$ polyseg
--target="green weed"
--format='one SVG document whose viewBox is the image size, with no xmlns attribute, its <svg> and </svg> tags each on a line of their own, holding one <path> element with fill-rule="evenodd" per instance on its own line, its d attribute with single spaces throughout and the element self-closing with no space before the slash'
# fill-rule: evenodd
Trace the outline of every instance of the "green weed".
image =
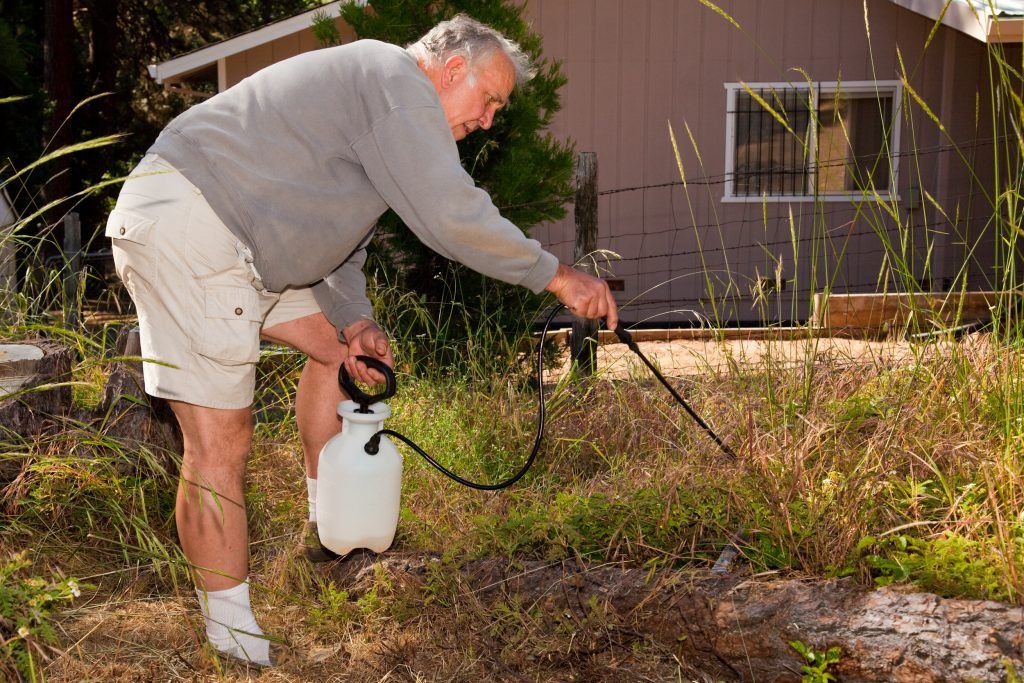
<svg viewBox="0 0 1024 683">
<path fill-rule="evenodd" d="M 898 583 L 912 582 L 925 590 L 947 597 L 966 597 L 1012 601 L 1016 595 L 1014 587 L 1006 581 L 1009 563 L 1020 564 L 1024 547 L 1024 537 L 1013 544 L 1011 558 L 1003 557 L 997 547 L 984 539 L 968 538 L 953 532 L 943 532 L 939 537 L 931 539 L 913 537 L 901 534 L 879 539 L 868 537 L 862 540 L 862 546 L 873 550 L 863 558 L 870 568 L 876 584 L 882 586 Z"/>
<path fill-rule="evenodd" d="M 0 656 L 0 673 L 4 679 L 38 681 L 43 680 L 44 664 L 52 656 L 59 641 L 53 622 L 62 606 L 81 596 L 83 590 L 92 590 L 94 586 L 80 582 L 73 578 L 50 577 L 44 578 L 31 573 L 32 562 L 24 551 L 0 558 Z"/>
<path fill-rule="evenodd" d="M 832 647 L 824 652 L 820 652 L 800 641 L 791 641 L 789 645 L 802 655 L 806 663 L 801 667 L 802 675 L 802 683 L 826 683 L 837 680 L 835 676 L 827 670 L 840 661 L 842 653 L 840 647 Z"/>
</svg>

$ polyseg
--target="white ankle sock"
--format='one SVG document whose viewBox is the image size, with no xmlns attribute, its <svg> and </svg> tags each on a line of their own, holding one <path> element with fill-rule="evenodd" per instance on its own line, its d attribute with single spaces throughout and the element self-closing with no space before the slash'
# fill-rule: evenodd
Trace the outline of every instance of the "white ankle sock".
<svg viewBox="0 0 1024 683">
<path fill-rule="evenodd" d="M 317 522 L 316 511 L 317 479 L 312 479 L 307 477 L 306 481 L 307 485 L 308 511 L 308 521 Z"/>
<path fill-rule="evenodd" d="M 205 621 L 208 640 L 213 647 L 220 652 L 244 661 L 270 666 L 269 648 L 270 640 L 264 637 L 251 610 L 249 595 L 249 582 L 247 580 L 237 586 L 225 590 L 205 592 L 196 588 L 197 594 Z"/>
</svg>

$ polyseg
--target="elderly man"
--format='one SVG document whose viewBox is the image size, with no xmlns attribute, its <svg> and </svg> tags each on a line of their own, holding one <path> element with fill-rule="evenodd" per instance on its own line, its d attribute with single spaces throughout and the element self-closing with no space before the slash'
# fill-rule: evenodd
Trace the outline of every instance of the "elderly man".
<svg viewBox="0 0 1024 683">
<path fill-rule="evenodd" d="M 455 143 L 479 128 L 488 129 L 516 86 L 533 76 L 528 58 L 518 46 L 490 28 L 462 15 L 440 24 L 407 49 L 370 40 L 304 54 L 269 67 L 179 116 L 162 132 L 123 189 L 107 224 L 117 269 L 138 309 L 143 355 L 163 362 L 144 364 L 146 392 L 168 400 L 182 428 L 185 443 L 175 518 L 182 547 L 192 566 L 211 644 L 220 652 L 252 663 L 269 664 L 272 658 L 249 606 L 247 532 L 242 479 L 252 438 L 252 404 L 260 338 L 291 346 L 309 356 L 297 388 L 296 412 L 307 471 L 311 529 L 315 530 L 315 493 L 318 453 L 340 427 L 334 407 L 343 398 L 336 379 L 341 362 L 353 376 L 373 385 L 383 378 L 354 358 L 361 353 L 393 363 L 387 336 L 373 321 L 362 271 L 366 246 L 378 217 L 390 206 L 428 247 L 481 273 L 537 291 L 550 290 L 575 314 L 617 325 L 616 305 L 605 283 L 563 265 L 503 217 L 462 168 Z"/>
</svg>

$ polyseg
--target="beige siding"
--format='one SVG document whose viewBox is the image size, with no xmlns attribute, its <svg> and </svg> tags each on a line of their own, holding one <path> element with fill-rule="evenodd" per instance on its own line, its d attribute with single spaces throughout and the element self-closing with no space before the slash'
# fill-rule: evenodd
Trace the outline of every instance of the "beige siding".
<svg viewBox="0 0 1024 683">
<path fill-rule="evenodd" d="M 817 289 L 834 270 L 839 291 L 873 291 L 883 260 L 883 248 L 865 215 L 882 215 L 878 206 L 864 206 L 859 216 L 850 202 L 767 204 L 722 202 L 726 154 L 726 82 L 786 82 L 823 81 L 899 80 L 898 46 L 911 77 L 911 86 L 939 113 L 953 141 L 983 140 L 965 150 L 982 176 L 991 175 L 992 153 L 987 106 L 985 46 L 953 29 L 940 27 L 926 52 L 923 48 L 933 22 L 885 0 L 868 0 L 869 47 L 863 0 L 720 0 L 716 3 L 742 26 L 742 32 L 697 0 L 527 0 L 526 15 L 543 37 L 546 57 L 561 61 L 569 81 L 562 92 L 563 107 L 551 127 L 556 137 L 575 140 L 578 150 L 598 153 L 600 191 L 676 182 L 680 177 L 668 127 L 675 131 L 680 160 L 690 185 L 605 194 L 599 198 L 599 246 L 622 255 L 612 268 L 627 286 L 621 301 L 636 299 L 647 304 L 626 309 L 627 320 L 656 315 L 665 322 L 692 319 L 691 309 L 710 315 L 705 269 L 717 295 L 729 294 L 718 310 L 725 320 L 806 318 L 812 280 Z M 987 217 L 984 199 L 972 191 L 972 174 L 953 152 L 936 149 L 950 142 L 916 106 L 901 121 L 899 188 L 906 199 L 912 186 L 930 194 L 952 214 L 974 217 L 949 226 L 924 199 L 916 208 L 905 201 L 898 207 L 904 221 L 915 223 L 916 269 L 924 272 L 924 256 L 930 247 L 935 288 L 959 271 L 969 245 L 982 238 L 971 267 L 972 285 L 987 288 L 993 246 L 981 231 Z M 310 29 L 228 58 L 222 67 L 229 86 L 268 64 L 318 47 Z M 574 231 L 572 218 L 535 228 L 534 234 L 565 262 L 573 259 Z M 758 277 L 772 277 L 779 262 L 789 289 L 765 308 L 753 308 L 749 290 Z M 833 236 L 812 261 L 810 237 L 825 233 Z M 345 43 L 355 38 L 352 29 L 338 20 Z M 979 130 L 974 129 L 976 94 L 981 104 Z M 801 242 L 797 253 L 789 242 L 794 230 Z"/>
<path fill-rule="evenodd" d="M 311 29 L 306 29 L 299 32 L 230 56 L 225 59 L 226 88 L 232 86 L 246 77 L 271 64 L 320 47 Z M 343 43 L 351 42 L 355 37 L 353 29 L 338 18 L 335 22 L 341 33 Z"/>
<path fill-rule="evenodd" d="M 641 298 L 659 303 L 629 309 L 628 320 L 668 313 L 661 320 L 686 320 L 689 314 L 670 311 L 681 308 L 709 309 L 701 263 L 713 272 L 719 294 L 733 282 L 725 318 L 752 321 L 763 315 L 751 305 L 749 289 L 757 276 L 771 276 L 780 258 L 784 277 L 808 289 L 814 270 L 819 288 L 825 271 L 838 270 L 838 287 L 872 292 L 884 259 L 880 239 L 869 232 L 872 225 L 847 202 L 831 202 L 818 206 L 803 202 L 769 204 L 765 223 L 760 203 L 723 203 L 721 179 L 725 170 L 726 82 L 802 82 L 801 68 L 815 81 L 897 80 L 900 76 L 896 46 L 912 74 L 911 85 L 938 112 L 944 89 L 957 94 L 944 110 L 945 124 L 956 141 L 988 136 L 984 113 L 981 132 L 973 132 L 975 91 L 985 83 L 984 44 L 943 26 L 926 51 L 922 51 L 933 22 L 884 0 L 868 0 L 872 55 L 869 49 L 861 0 L 739 0 L 718 2 L 744 29 L 740 33 L 722 17 L 695 0 L 529 0 L 526 14 L 543 37 L 546 56 L 561 61 L 570 82 L 563 91 L 563 109 L 552 124 L 555 136 L 574 139 L 579 150 L 598 153 L 600 191 L 680 180 L 667 128 L 674 128 L 685 173 L 693 185 L 604 195 L 599 200 L 599 246 L 618 252 L 624 259 L 613 268 L 626 282 L 625 301 L 655 287 Z M 970 189 L 970 172 L 949 152 L 934 151 L 949 142 L 916 107 L 903 122 L 899 188 L 920 187 L 951 208 Z M 963 256 L 956 231 L 978 235 L 979 223 L 916 229 L 919 255 L 932 243 L 934 286 L 956 273 Z M 827 230 L 834 236 L 831 248 L 839 251 L 851 231 L 841 267 L 828 249 L 813 262 L 808 243 L 795 255 L 790 245 L 790 211 L 796 231 L 804 239 Z M 572 217 L 534 232 L 564 260 L 572 259 Z M 770 319 L 806 318 L 809 295 L 799 294 L 795 310 L 790 291 L 767 309 Z M 901 215 L 919 225 L 942 222 L 931 207 L 902 207 Z M 955 52 L 955 74 L 942 71 L 948 43 Z M 980 145 L 979 158 L 990 157 L 992 148 Z M 982 204 L 974 201 L 975 214 L 983 217 Z M 981 284 L 981 268 L 975 269 L 975 284 Z M 989 96 L 979 92 L 983 108 Z M 689 142 L 687 125 L 698 149 Z"/>
</svg>

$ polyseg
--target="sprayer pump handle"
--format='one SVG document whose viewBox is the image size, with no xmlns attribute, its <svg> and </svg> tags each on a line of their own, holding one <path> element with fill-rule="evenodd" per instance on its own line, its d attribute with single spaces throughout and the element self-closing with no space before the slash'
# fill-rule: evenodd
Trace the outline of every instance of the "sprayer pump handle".
<svg viewBox="0 0 1024 683">
<path fill-rule="evenodd" d="M 360 405 L 360 412 L 369 412 L 368 408 L 371 404 L 385 400 L 395 395 L 397 390 L 395 374 L 389 366 L 379 359 L 364 355 L 357 355 L 356 359 L 364 363 L 371 368 L 381 373 L 385 378 L 385 388 L 382 392 L 375 394 L 367 394 L 361 390 L 351 378 L 344 364 L 339 367 L 339 384 L 344 392 L 354 401 Z"/>
</svg>

